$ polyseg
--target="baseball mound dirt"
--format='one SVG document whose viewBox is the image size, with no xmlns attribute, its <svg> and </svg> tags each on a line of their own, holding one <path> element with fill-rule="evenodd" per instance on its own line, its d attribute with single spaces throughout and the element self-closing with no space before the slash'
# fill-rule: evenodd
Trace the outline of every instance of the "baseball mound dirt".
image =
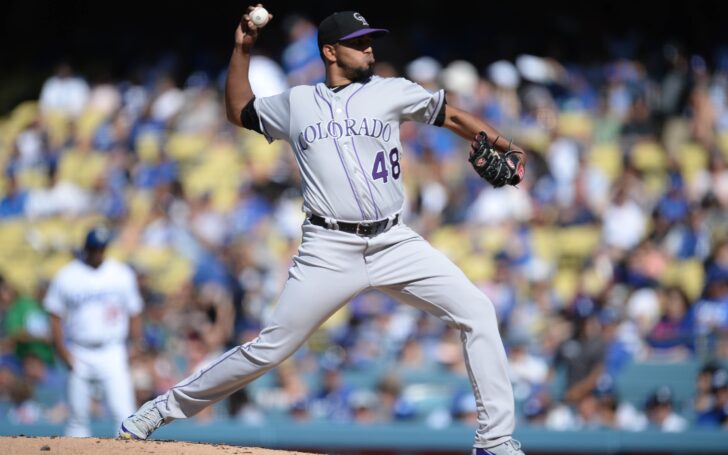
<svg viewBox="0 0 728 455">
<path fill-rule="evenodd" d="M 294 452 L 213 444 L 205 444 L 171 441 L 127 441 L 111 439 L 89 438 L 41 437 L 32 437 L 17 436 L 13 437 L 0 437 L 0 454 L 4 455 L 47 454 L 51 455 L 56 454 L 68 455 L 87 454 L 119 455 L 142 454 L 169 455 L 292 455 L 312 455 L 301 452 Z"/>
</svg>

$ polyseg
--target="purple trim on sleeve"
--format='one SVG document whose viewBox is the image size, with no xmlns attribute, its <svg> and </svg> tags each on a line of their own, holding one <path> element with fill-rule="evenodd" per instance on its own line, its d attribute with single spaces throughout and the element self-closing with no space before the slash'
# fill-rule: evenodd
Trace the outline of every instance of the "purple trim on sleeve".
<svg viewBox="0 0 728 455">
<path fill-rule="evenodd" d="M 335 138 L 332 138 L 339 158 L 347 179 L 350 185 L 352 193 L 356 201 L 362 217 L 362 220 L 366 219 L 362 207 L 355 190 L 354 185 L 349 175 L 340 150 L 337 143 Z M 314 90 L 315 94 L 314 99 L 316 95 L 321 98 L 328 106 L 330 111 L 332 121 L 334 120 L 333 109 L 331 105 L 319 92 L 317 86 Z"/>
<path fill-rule="evenodd" d="M 369 179 L 365 179 L 370 196 L 374 205 L 375 211 L 375 218 L 381 218 L 381 212 L 376 203 L 369 181 Z M 351 139 L 353 148 L 361 171 L 364 176 L 368 175 L 364 170 L 363 166 L 361 162 L 360 157 L 357 150 L 355 142 L 355 139 L 352 135 Z M 346 118 L 349 118 L 348 105 L 352 98 L 362 89 L 366 86 L 366 82 L 350 95 L 345 104 L 345 110 Z"/>
</svg>

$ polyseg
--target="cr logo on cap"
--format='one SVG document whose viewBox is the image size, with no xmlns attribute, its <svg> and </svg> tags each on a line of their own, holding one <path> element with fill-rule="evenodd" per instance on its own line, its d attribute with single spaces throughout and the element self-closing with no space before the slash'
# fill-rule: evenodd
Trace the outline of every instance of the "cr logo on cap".
<svg viewBox="0 0 728 455">
<path fill-rule="evenodd" d="M 365 18 L 359 13 L 357 12 L 356 11 L 353 15 L 354 18 L 362 23 L 364 26 L 369 27 L 369 25 Z"/>
</svg>

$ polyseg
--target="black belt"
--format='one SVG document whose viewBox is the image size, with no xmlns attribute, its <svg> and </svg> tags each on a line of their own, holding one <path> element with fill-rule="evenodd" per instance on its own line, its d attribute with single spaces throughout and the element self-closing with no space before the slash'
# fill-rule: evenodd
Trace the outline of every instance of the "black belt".
<svg viewBox="0 0 728 455">
<path fill-rule="evenodd" d="M 388 228 L 398 224 L 399 218 L 399 214 L 392 219 L 390 225 L 390 219 L 385 219 L 377 221 L 357 223 L 353 223 L 340 221 L 335 221 L 331 224 L 327 223 L 325 218 L 314 214 L 311 214 L 308 218 L 312 224 L 320 226 L 329 229 L 336 230 L 368 237 L 377 235 L 387 230 Z"/>
<path fill-rule="evenodd" d="M 115 342 L 113 341 L 102 341 L 98 342 L 78 341 L 72 341 L 72 343 L 78 346 L 88 349 L 99 349 L 111 344 Z"/>
</svg>

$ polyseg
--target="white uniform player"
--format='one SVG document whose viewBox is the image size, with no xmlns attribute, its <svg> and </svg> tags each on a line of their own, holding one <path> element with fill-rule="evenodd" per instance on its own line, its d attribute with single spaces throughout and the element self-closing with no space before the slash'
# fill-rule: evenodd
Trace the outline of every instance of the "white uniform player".
<svg viewBox="0 0 728 455">
<path fill-rule="evenodd" d="M 109 231 L 102 226 L 91 230 L 87 235 L 82 258 L 74 260 L 59 271 L 53 279 L 44 301 L 45 308 L 51 314 L 54 343 L 59 356 L 70 369 L 68 381 L 68 399 L 70 411 L 66 429 L 66 436 L 83 437 L 92 436 L 89 425 L 92 398 L 95 386 L 103 390 L 106 404 L 114 419 L 121 420 L 135 410 L 135 402 L 129 369 L 129 358 L 126 345 L 131 323 L 136 339 L 141 335 L 140 316 L 142 302 L 134 273 L 129 266 L 112 259 L 104 259 L 104 251 L 109 239 Z"/>
<path fill-rule="evenodd" d="M 327 81 L 313 86 L 297 86 L 277 96 L 255 99 L 247 79 L 251 47 L 259 32 L 246 14 L 236 33 L 236 44 L 230 63 L 225 96 L 229 121 L 261 133 L 270 141 L 281 139 L 290 143 L 302 173 L 304 206 L 307 218 L 303 226 L 303 240 L 269 324 L 255 340 L 228 351 L 208 367 L 177 384 L 166 393 L 149 402 L 122 423 L 120 437 L 145 439 L 158 427 L 173 420 L 189 417 L 251 382 L 290 356 L 323 322 L 360 291 L 375 287 L 400 301 L 425 310 L 459 328 L 469 373 L 478 406 L 478 425 L 473 454 L 523 454 L 511 436 L 514 426 L 513 396 L 493 305 L 450 260 L 401 222 L 400 214 L 404 203 L 399 123 L 410 120 L 447 127 L 469 140 L 483 130 L 491 137 L 499 136 L 493 128 L 471 115 L 447 105 L 443 91 L 432 94 L 406 79 L 372 77 L 373 58 L 371 39 L 388 31 L 370 28 L 365 19 L 357 12 L 341 12 L 328 17 L 319 25 L 319 44 L 327 71 Z M 506 140 L 496 146 L 506 148 Z"/>
</svg>

